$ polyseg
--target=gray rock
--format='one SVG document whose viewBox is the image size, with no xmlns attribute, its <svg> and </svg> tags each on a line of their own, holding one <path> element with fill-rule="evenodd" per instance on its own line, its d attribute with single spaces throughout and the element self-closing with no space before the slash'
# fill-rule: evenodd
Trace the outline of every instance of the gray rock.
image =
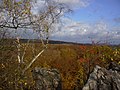
<svg viewBox="0 0 120 90">
<path fill-rule="evenodd" d="M 53 69 L 41 68 L 37 68 L 37 67 L 32 71 L 33 73 L 33 78 L 35 82 L 35 86 L 36 90 L 62 90 L 61 81 L 60 75 L 58 70 L 57 69 Z"/>
<path fill-rule="evenodd" d="M 90 75 L 88 80 L 86 84 L 83 88 L 82 90 L 120 90 L 120 65 L 117 64 L 112 62 L 109 66 L 109 68 L 107 69 L 99 67 L 101 66 L 96 66 L 94 69 L 94 70 Z"/>
</svg>

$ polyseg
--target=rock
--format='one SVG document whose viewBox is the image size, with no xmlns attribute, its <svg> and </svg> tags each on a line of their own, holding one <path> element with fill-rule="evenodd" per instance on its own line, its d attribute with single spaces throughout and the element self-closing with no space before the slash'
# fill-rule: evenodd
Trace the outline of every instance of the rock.
<svg viewBox="0 0 120 90">
<path fill-rule="evenodd" d="M 60 75 L 57 69 L 53 69 L 41 68 L 36 67 L 32 72 L 33 72 L 33 78 L 35 82 L 35 89 L 38 90 L 62 90 L 61 80 Z"/>
<path fill-rule="evenodd" d="M 113 62 L 109 65 L 109 68 L 108 69 L 102 68 L 99 66 L 97 66 L 95 67 L 93 72 L 91 73 L 87 82 L 83 88 L 82 90 L 120 90 L 120 65 L 117 64 Z"/>
</svg>

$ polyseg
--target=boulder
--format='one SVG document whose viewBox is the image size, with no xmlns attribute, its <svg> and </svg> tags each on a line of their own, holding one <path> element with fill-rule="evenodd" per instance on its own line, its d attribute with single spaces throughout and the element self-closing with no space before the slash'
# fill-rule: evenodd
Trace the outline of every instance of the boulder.
<svg viewBox="0 0 120 90">
<path fill-rule="evenodd" d="M 90 75 L 88 80 L 86 84 L 85 85 L 82 90 L 120 90 L 120 65 L 117 64 L 113 62 L 112 63 L 111 62 L 108 68 L 108 69 L 103 68 L 99 66 L 96 66 L 93 71 Z"/>
<path fill-rule="evenodd" d="M 59 71 L 57 69 L 53 69 L 41 68 L 36 67 L 33 71 L 32 69 L 33 77 L 33 78 L 35 82 L 35 89 L 38 90 L 62 90 L 61 80 Z"/>
</svg>

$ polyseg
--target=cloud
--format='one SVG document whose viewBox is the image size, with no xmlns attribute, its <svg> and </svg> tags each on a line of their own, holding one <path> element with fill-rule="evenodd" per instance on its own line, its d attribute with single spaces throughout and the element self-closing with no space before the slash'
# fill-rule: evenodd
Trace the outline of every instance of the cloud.
<svg viewBox="0 0 120 90">
<path fill-rule="evenodd" d="M 39 12 L 37 11 L 44 9 L 45 4 L 46 5 L 45 1 L 53 2 L 56 3 L 60 4 L 64 4 L 69 7 L 69 8 L 73 10 L 81 7 L 87 7 L 90 3 L 92 0 L 37 0 L 36 2 L 38 3 L 35 3 L 33 8 L 32 9 L 33 13 L 35 13 L 35 14 Z"/>
<path fill-rule="evenodd" d="M 62 19 L 61 23 L 57 24 L 58 23 L 55 23 L 53 28 L 51 29 L 54 31 L 51 31 L 51 37 L 52 35 L 51 39 L 56 39 L 58 40 L 71 41 L 85 43 L 91 43 L 91 39 L 92 40 L 96 42 L 100 41 L 103 42 L 107 42 L 105 41 L 112 43 L 112 42 L 116 44 L 120 44 L 120 26 L 110 26 L 109 23 L 110 22 L 100 21 L 92 23 L 88 23 L 78 22 L 65 17 L 63 18 Z M 49 0 L 51 1 L 58 2 L 56 3 L 61 3 L 61 4 L 63 3 L 67 5 L 72 9 L 74 10 L 79 8 L 82 7 L 86 7 L 90 4 L 92 0 Z M 45 0 L 36 0 L 38 1 L 35 5 L 35 9 L 34 7 L 33 11 L 36 12 L 41 9 L 42 10 L 45 4 Z M 114 21 L 118 23 L 120 22 L 120 18 L 118 17 L 119 18 L 115 18 Z"/>
<path fill-rule="evenodd" d="M 113 21 L 117 22 L 115 23 L 120 23 L 120 17 L 116 17 L 118 18 L 114 18 Z"/>
<path fill-rule="evenodd" d="M 70 6 L 70 7 L 75 9 L 76 8 L 81 7 L 85 7 L 89 5 L 89 1 L 87 0 L 53 0 L 60 3 L 64 3 Z"/>
<path fill-rule="evenodd" d="M 120 44 L 120 27 L 118 26 L 114 27 L 110 27 L 110 26 L 107 22 L 101 21 L 99 21 L 95 23 L 91 24 L 92 23 L 87 23 L 77 22 L 67 18 L 65 18 L 64 17 L 63 22 L 65 22 L 63 26 L 62 24 L 61 28 L 59 24 L 59 30 L 55 29 L 57 30 L 51 34 L 53 40 L 54 39 L 55 39 L 67 41 L 79 42 L 84 43 L 91 43 L 91 39 L 92 40 L 96 42 L 100 41 L 102 43 L 106 42 L 113 43 L 114 41 L 114 44 Z M 57 29 L 57 26 L 56 27 Z"/>
</svg>

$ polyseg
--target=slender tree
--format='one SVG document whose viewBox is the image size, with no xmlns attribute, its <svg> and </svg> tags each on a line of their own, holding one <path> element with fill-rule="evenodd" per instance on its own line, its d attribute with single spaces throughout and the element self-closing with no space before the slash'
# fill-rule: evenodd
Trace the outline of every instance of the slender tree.
<svg viewBox="0 0 120 90">
<path fill-rule="evenodd" d="M 36 15 L 33 10 L 32 10 L 37 2 L 36 0 L 36 2 L 33 0 L 1 0 L 0 9 L 0 28 L 5 30 L 11 30 L 11 29 L 16 31 L 16 33 L 18 29 L 23 30 L 32 30 L 36 32 L 39 36 L 43 46 L 43 49 L 36 54 L 29 63 L 25 67 L 22 71 L 23 75 L 25 71 L 30 68 L 30 67 L 36 60 L 45 50 L 47 47 L 48 42 L 49 38 L 49 33 L 54 24 L 55 23 L 56 23 L 63 14 L 64 13 L 70 11 L 66 5 L 53 0 L 44 0 L 44 7 L 38 9 L 38 13 Z M 26 50 L 27 46 L 28 45 L 24 46 L 24 50 L 21 50 L 21 47 L 23 47 L 20 42 L 20 38 L 18 37 L 17 36 L 16 45 L 18 51 L 17 58 L 18 56 L 18 61 L 21 65 L 24 61 L 25 54 Z M 29 45 L 29 42 L 28 43 Z"/>
</svg>

